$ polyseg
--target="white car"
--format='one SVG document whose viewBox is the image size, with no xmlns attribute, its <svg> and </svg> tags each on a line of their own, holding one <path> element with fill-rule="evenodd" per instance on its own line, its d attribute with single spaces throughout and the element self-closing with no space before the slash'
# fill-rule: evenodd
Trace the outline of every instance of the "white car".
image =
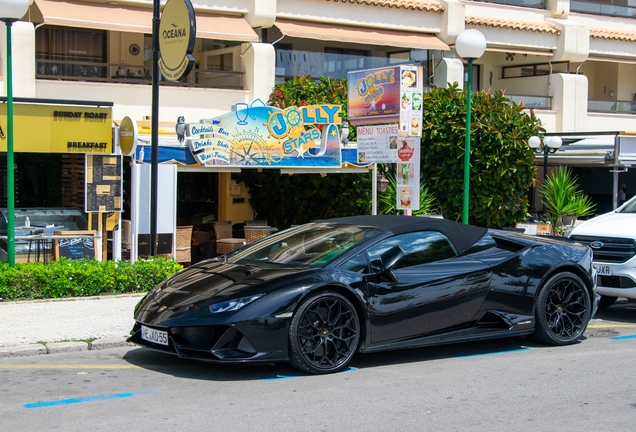
<svg viewBox="0 0 636 432">
<path fill-rule="evenodd" d="M 597 269 L 598 281 L 597 291 L 601 296 L 599 308 L 605 308 L 611 306 L 619 296 L 636 300 L 636 196 L 615 210 L 584 222 L 574 228 L 568 236 L 572 239 L 588 245 L 593 249 L 594 259 L 594 265 Z"/>
</svg>

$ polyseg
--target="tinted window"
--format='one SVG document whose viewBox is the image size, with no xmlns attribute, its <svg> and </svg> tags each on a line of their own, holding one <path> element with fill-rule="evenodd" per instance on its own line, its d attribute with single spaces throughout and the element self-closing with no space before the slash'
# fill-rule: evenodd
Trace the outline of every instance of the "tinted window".
<svg viewBox="0 0 636 432">
<path fill-rule="evenodd" d="M 369 258 L 372 263 L 372 267 L 377 271 L 377 267 L 373 265 L 374 260 L 378 260 L 383 253 L 395 245 L 399 245 L 403 250 L 405 254 L 395 268 L 396 269 L 429 263 L 454 257 L 456 254 L 454 248 L 449 241 L 443 234 L 433 231 L 424 231 L 422 232 L 415 232 L 398 235 L 385 239 L 368 249 Z"/>
<path fill-rule="evenodd" d="M 364 251 L 345 262 L 340 267 L 350 271 L 361 273 L 367 273 L 367 260 Z"/>
</svg>

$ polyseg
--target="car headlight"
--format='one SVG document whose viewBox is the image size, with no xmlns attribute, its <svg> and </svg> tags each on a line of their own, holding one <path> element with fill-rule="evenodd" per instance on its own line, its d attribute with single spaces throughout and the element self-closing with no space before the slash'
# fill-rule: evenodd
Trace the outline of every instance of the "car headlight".
<svg viewBox="0 0 636 432">
<path fill-rule="evenodd" d="M 218 313 L 222 312 L 235 311 L 241 308 L 265 295 L 263 294 L 260 294 L 251 296 L 227 301 L 215 304 L 209 306 L 210 313 Z"/>
</svg>

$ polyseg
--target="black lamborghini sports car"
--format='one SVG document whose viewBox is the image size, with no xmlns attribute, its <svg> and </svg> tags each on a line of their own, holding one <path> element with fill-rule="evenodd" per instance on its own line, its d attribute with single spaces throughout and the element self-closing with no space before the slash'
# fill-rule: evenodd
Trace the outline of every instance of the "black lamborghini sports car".
<svg viewBox="0 0 636 432">
<path fill-rule="evenodd" d="M 362 353 L 486 339 L 529 335 L 541 342 L 556 345 L 572 344 L 580 338 L 595 311 L 596 299 L 596 276 L 589 247 L 568 240 L 531 236 L 509 231 L 490 230 L 442 219 L 405 216 L 357 216 L 313 222 L 283 231 L 225 255 L 192 265 L 161 283 L 146 295 L 134 309 L 135 325 L 128 340 L 143 346 L 182 357 L 220 363 L 255 362 L 289 362 L 298 369 L 317 374 L 335 372 L 345 367 L 357 351 Z"/>
</svg>

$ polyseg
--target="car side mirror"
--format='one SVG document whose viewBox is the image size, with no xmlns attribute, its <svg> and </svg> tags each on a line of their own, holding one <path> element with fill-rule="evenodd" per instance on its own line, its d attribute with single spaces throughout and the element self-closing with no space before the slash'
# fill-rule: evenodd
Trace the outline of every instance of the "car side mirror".
<svg viewBox="0 0 636 432">
<path fill-rule="evenodd" d="M 400 246 L 396 245 L 391 248 L 383 253 L 380 257 L 381 270 L 384 276 L 388 277 L 392 281 L 397 283 L 398 281 L 392 272 L 392 268 L 402 259 L 404 255 L 404 251 Z"/>
</svg>

